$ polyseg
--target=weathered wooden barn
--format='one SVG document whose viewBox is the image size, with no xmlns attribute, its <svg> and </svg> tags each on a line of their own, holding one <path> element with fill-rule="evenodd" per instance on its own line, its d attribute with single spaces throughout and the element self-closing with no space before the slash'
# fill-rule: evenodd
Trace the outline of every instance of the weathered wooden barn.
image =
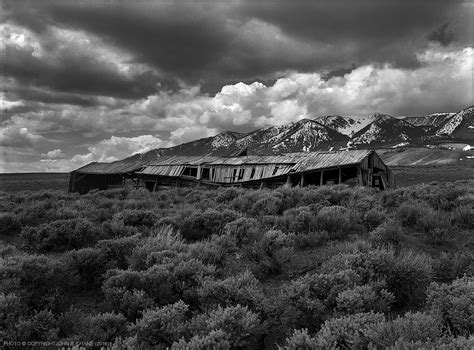
<svg viewBox="0 0 474 350">
<path fill-rule="evenodd" d="M 164 186 L 235 186 L 257 188 L 267 187 L 274 188 L 281 186 L 301 186 L 335 184 L 359 185 L 384 189 L 395 186 L 395 180 L 392 172 L 374 150 L 349 150 L 347 151 L 319 152 L 303 152 L 272 156 L 253 156 L 225 157 L 197 156 L 189 157 L 177 156 L 151 162 L 138 171 L 137 187 L 143 186 L 152 191 Z"/>
<path fill-rule="evenodd" d="M 136 184 L 137 177 L 136 172 L 142 169 L 148 161 L 137 160 L 135 161 L 118 161 L 110 163 L 105 163 L 93 162 L 71 172 L 69 180 L 69 192 L 78 192 L 82 194 L 86 193 L 94 189 L 104 190 L 124 186 L 127 180 L 128 180 Z"/>
</svg>

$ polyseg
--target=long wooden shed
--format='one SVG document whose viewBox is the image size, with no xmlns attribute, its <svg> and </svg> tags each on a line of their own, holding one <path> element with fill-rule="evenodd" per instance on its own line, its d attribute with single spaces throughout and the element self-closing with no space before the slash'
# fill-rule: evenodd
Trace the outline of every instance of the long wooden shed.
<svg viewBox="0 0 474 350">
<path fill-rule="evenodd" d="M 69 180 L 69 192 L 78 192 L 82 194 L 89 192 L 90 190 L 97 189 L 101 190 L 125 186 L 126 180 L 129 180 L 136 184 L 137 177 L 136 172 L 142 169 L 149 161 L 137 160 L 132 161 L 126 160 L 119 161 L 108 163 L 93 162 L 71 172 Z"/>
<path fill-rule="evenodd" d="M 193 157 L 177 156 L 159 160 L 148 164 L 137 172 L 137 187 L 144 186 L 150 190 L 155 190 L 162 186 L 194 186 L 198 185 L 213 186 L 234 186 L 258 188 L 267 187 L 273 188 L 281 186 L 302 186 L 346 183 L 350 185 L 359 185 L 384 189 L 395 186 L 395 180 L 392 172 L 374 150 L 349 150 L 347 151 L 317 152 L 303 152 L 269 156 L 211 157 L 213 156 Z"/>
</svg>

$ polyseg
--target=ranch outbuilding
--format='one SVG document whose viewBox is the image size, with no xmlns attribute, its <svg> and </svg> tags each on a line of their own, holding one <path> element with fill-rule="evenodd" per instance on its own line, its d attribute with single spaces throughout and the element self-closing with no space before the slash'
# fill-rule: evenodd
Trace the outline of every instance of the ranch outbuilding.
<svg viewBox="0 0 474 350">
<path fill-rule="evenodd" d="M 137 188 L 144 187 L 153 192 L 163 187 L 198 186 L 217 187 L 234 186 L 254 188 L 274 188 L 282 186 L 318 186 L 334 184 L 374 187 L 383 190 L 395 186 L 394 174 L 374 150 L 346 150 L 348 151 L 302 152 L 267 156 L 247 155 L 244 151 L 240 156 L 226 157 L 204 156 L 176 156 L 150 161 L 139 160 L 130 162 L 120 161 L 109 163 L 90 163 L 70 173 L 69 192 L 86 193 L 93 189 L 101 190 L 124 186 L 128 182 Z"/>
<path fill-rule="evenodd" d="M 137 187 L 142 186 L 154 191 L 164 186 L 208 186 L 212 187 L 231 186 L 258 188 L 266 187 L 273 188 L 284 186 L 317 186 L 333 184 L 342 184 L 366 186 L 384 189 L 395 186 L 395 180 L 392 172 L 374 150 L 349 150 L 345 151 L 317 152 L 302 152 L 271 156 L 251 156 L 225 157 L 199 156 L 187 157 L 179 156 L 162 159 L 147 164 L 137 173 Z"/>
</svg>

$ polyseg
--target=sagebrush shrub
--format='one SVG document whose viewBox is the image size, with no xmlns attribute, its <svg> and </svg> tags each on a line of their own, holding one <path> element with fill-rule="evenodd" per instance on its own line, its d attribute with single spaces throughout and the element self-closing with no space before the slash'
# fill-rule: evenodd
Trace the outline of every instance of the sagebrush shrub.
<svg viewBox="0 0 474 350">
<path fill-rule="evenodd" d="M 313 331 L 318 328 L 336 305 L 336 299 L 340 292 L 347 290 L 355 286 L 360 280 L 358 275 L 349 269 L 331 274 L 307 274 L 291 282 L 283 287 L 278 297 L 273 306 L 269 305 L 270 309 L 276 309 L 275 313 L 279 315 L 277 323 L 283 324 L 286 329 L 300 328 L 306 327 Z"/>
<path fill-rule="evenodd" d="M 240 304 L 244 306 L 248 306 L 252 308 L 258 308 L 264 299 L 263 289 L 260 283 L 250 271 L 246 271 L 241 274 L 236 276 L 232 276 L 223 280 L 216 280 L 212 278 L 207 278 L 203 280 L 201 285 L 198 290 L 198 293 L 201 305 L 215 305 L 228 306 Z"/>
<path fill-rule="evenodd" d="M 130 237 L 124 237 L 106 240 L 102 240 L 97 243 L 96 248 L 101 250 L 102 253 L 107 261 L 109 266 L 120 269 L 126 269 L 129 265 L 129 259 L 134 249 L 139 243 L 139 236 L 132 236 Z"/>
<path fill-rule="evenodd" d="M 399 222 L 395 220 L 388 220 L 374 229 L 374 230 L 370 232 L 370 237 L 372 241 L 380 245 L 392 245 L 396 246 L 401 243 L 404 239 L 404 231 Z"/>
<path fill-rule="evenodd" d="M 59 324 L 60 330 L 59 334 L 61 339 L 65 339 L 78 340 L 83 339 L 87 334 L 89 325 L 88 322 L 90 315 L 84 311 L 80 310 L 75 307 L 71 307 L 59 315 Z"/>
<path fill-rule="evenodd" d="M 184 242 L 180 234 L 169 226 L 167 227 L 160 227 L 153 231 L 150 236 L 141 240 L 133 249 L 129 254 L 129 263 L 130 267 L 136 270 L 143 270 L 150 267 L 156 263 L 160 262 L 157 254 L 162 253 L 166 254 L 168 256 L 175 256 L 182 252 L 186 251 L 187 247 Z"/>
<path fill-rule="evenodd" d="M 280 349 L 289 350 L 298 350 L 302 349 L 304 350 L 317 349 L 321 347 L 318 342 L 315 338 L 310 336 L 307 329 L 303 329 L 299 330 L 295 329 L 290 337 L 286 338 L 285 345 Z"/>
<path fill-rule="evenodd" d="M 442 335 L 442 329 L 440 320 L 428 314 L 419 312 L 415 313 L 409 312 L 404 315 L 388 322 L 382 323 L 371 329 L 368 335 L 374 345 L 378 348 L 387 348 L 396 344 L 398 340 L 403 340 L 412 342 L 417 341 L 425 341 L 438 338 Z"/>
<path fill-rule="evenodd" d="M 423 217 L 432 215 L 433 210 L 426 203 L 420 202 L 405 202 L 400 205 L 398 209 L 396 214 L 398 219 L 403 225 L 408 227 L 412 227 L 418 224 L 420 219 L 424 218 Z"/>
<path fill-rule="evenodd" d="M 360 313 L 331 319 L 325 322 L 321 329 L 316 336 L 319 345 L 323 348 L 343 348 L 356 348 L 358 349 L 367 348 L 370 343 L 370 339 L 369 334 L 377 327 L 384 323 L 385 321 L 383 314 L 375 313 Z"/>
<path fill-rule="evenodd" d="M 369 285 L 363 285 L 361 286 L 356 286 L 351 289 L 345 290 L 339 293 L 336 299 L 337 305 L 336 307 L 340 312 L 349 314 L 367 312 L 371 311 L 384 313 L 389 311 L 392 303 L 394 302 L 394 298 L 393 294 L 380 287 Z"/>
<path fill-rule="evenodd" d="M 83 290 L 94 289 L 99 289 L 103 281 L 103 275 L 110 266 L 108 261 L 100 249 L 92 248 L 83 248 L 83 249 L 71 251 L 66 253 L 63 259 L 65 267 L 69 277 L 78 282 L 77 288 L 78 287 Z"/>
<path fill-rule="evenodd" d="M 281 273 L 284 265 L 291 258 L 293 251 L 292 244 L 293 246 L 293 236 L 286 234 L 279 230 L 268 230 L 263 236 L 261 240 L 254 244 L 245 246 L 243 250 L 245 256 L 249 259 L 258 263 L 262 274 L 268 276 Z"/>
<path fill-rule="evenodd" d="M 392 350 L 448 350 L 457 349 L 455 350 L 474 349 L 474 337 L 461 337 L 463 336 L 453 337 L 444 336 L 436 339 L 431 339 L 424 341 L 411 341 L 403 339 L 397 340 L 395 344 L 388 349 Z"/>
<path fill-rule="evenodd" d="M 172 344 L 171 349 L 179 350 L 186 349 L 214 349 L 227 350 L 231 348 L 230 335 L 220 329 L 216 330 L 212 330 L 208 333 L 204 335 L 195 335 L 187 341 L 183 338 L 178 341 Z"/>
<path fill-rule="evenodd" d="M 126 331 L 126 318 L 122 314 L 108 313 L 102 313 L 89 317 L 87 321 L 88 325 L 88 330 L 87 334 L 88 338 L 92 340 L 97 341 L 109 342 L 114 340 L 117 336 L 123 335 Z"/>
<path fill-rule="evenodd" d="M 158 219 L 155 213 L 149 210 L 132 210 L 128 209 L 118 213 L 114 215 L 113 220 L 126 226 L 139 227 L 144 227 L 149 228 L 153 226 Z"/>
<path fill-rule="evenodd" d="M 235 212 L 230 210 L 220 211 L 209 209 L 203 212 L 195 212 L 188 216 L 182 218 L 178 224 L 181 233 L 184 238 L 191 241 L 204 239 L 209 237 L 213 234 L 219 234 L 227 223 L 234 221 L 239 215 Z"/>
<path fill-rule="evenodd" d="M 442 253 L 438 258 L 433 260 L 433 273 L 435 281 L 443 283 L 451 283 L 454 279 L 462 277 L 464 275 L 470 275 L 472 272 L 472 268 L 474 265 L 474 255 L 464 252 L 456 252 L 454 253 Z"/>
<path fill-rule="evenodd" d="M 218 203 L 229 202 L 238 197 L 242 194 L 242 191 L 234 187 L 229 187 L 231 188 L 226 188 L 217 194 L 216 200 Z"/>
<path fill-rule="evenodd" d="M 24 248 L 30 250 L 40 252 L 47 252 L 71 250 L 85 247 L 96 243 L 101 237 L 101 231 L 95 226 L 87 220 L 83 219 L 70 219 L 68 220 L 57 220 L 34 227 L 24 227 L 21 233 Z"/>
<path fill-rule="evenodd" d="M 452 214 L 452 223 L 456 225 L 461 228 L 472 229 L 473 226 L 474 228 L 474 210 L 472 207 L 472 203 L 471 206 L 467 205 L 463 205 L 459 207 L 452 211 L 451 216 Z"/>
<path fill-rule="evenodd" d="M 198 298 L 196 290 L 200 283 L 201 279 L 214 273 L 215 269 L 213 265 L 204 265 L 201 261 L 191 258 L 184 260 L 178 258 L 164 261 L 163 263 L 154 265 L 144 271 L 122 270 L 110 270 L 106 273 L 103 289 L 106 299 L 113 303 L 116 301 L 117 288 L 122 288 L 129 291 L 138 290 L 142 290 L 159 305 L 164 305 L 175 302 L 180 299 L 194 301 Z"/>
<path fill-rule="evenodd" d="M 244 306 L 238 305 L 234 306 L 229 306 L 224 308 L 219 306 L 215 309 L 206 313 L 195 316 L 190 322 L 190 329 L 193 334 L 204 336 L 209 335 L 211 331 L 221 330 L 227 334 L 231 348 L 255 348 L 262 330 L 259 316 Z"/>
<path fill-rule="evenodd" d="M 0 336 L 4 339 L 9 339 L 15 332 L 15 325 L 20 317 L 24 311 L 21 302 L 20 298 L 15 294 L 11 293 L 11 294 L 0 293 Z"/>
<path fill-rule="evenodd" d="M 169 346 L 187 334 L 188 323 L 186 315 L 188 312 L 189 306 L 180 300 L 175 303 L 161 307 L 152 309 L 145 311 L 142 318 L 138 320 L 135 324 L 131 326 L 130 331 L 135 334 L 140 345 L 156 347 L 159 346 Z"/>
<path fill-rule="evenodd" d="M 259 222 L 253 218 L 249 218 L 243 217 L 235 220 L 226 224 L 224 228 L 225 234 L 235 237 L 237 246 L 248 244 L 252 243 L 259 239 L 261 235 L 261 230 Z"/>
<path fill-rule="evenodd" d="M 401 251 L 397 256 L 391 248 L 378 248 L 365 251 L 367 247 L 362 251 L 357 251 L 350 253 L 344 253 L 336 255 L 322 266 L 323 271 L 337 271 L 343 268 L 351 269 L 359 275 L 364 283 L 381 280 L 386 282 L 388 291 L 393 293 L 396 299 L 394 306 L 401 308 L 413 306 L 418 306 L 424 302 L 426 289 L 431 281 L 432 275 L 431 259 L 424 254 L 418 253 L 411 251 Z"/>
<path fill-rule="evenodd" d="M 444 284 L 432 283 L 429 287 L 427 293 L 427 301 L 426 306 L 428 311 L 433 315 L 440 318 L 447 329 L 456 335 L 471 335 L 474 331 L 474 278 L 468 276 L 454 280 L 451 284 Z"/>
<path fill-rule="evenodd" d="M 331 236 L 335 238 L 339 238 L 344 236 L 348 234 L 349 232 L 354 230 L 357 223 L 353 221 L 354 219 L 350 210 L 344 207 L 340 206 L 329 206 L 321 209 L 318 213 L 316 217 L 317 227 L 321 230 L 327 231 Z"/>
<path fill-rule="evenodd" d="M 315 212 L 310 209 L 312 208 L 305 206 L 307 207 L 302 207 L 292 208 L 285 211 L 281 217 L 279 221 L 279 226 L 283 227 L 285 230 L 296 233 L 306 233 L 315 231 L 319 229 L 318 222 L 316 218 Z"/>
<path fill-rule="evenodd" d="M 256 201 L 252 206 L 250 211 L 252 215 L 259 217 L 259 216 L 280 214 L 283 209 L 283 201 L 278 197 L 274 195 L 267 194 L 261 198 Z"/>
<path fill-rule="evenodd" d="M 211 264 L 217 266 L 222 266 L 227 259 L 238 250 L 237 246 L 237 242 L 234 236 L 228 235 L 214 235 L 208 240 L 195 242 L 189 245 L 189 255 L 194 258 L 199 260 L 206 264 Z"/>
<path fill-rule="evenodd" d="M 18 218 L 15 214 L 11 213 L 0 213 L 0 236 L 13 236 L 19 234 L 21 230 L 21 226 L 20 222 Z"/>
<path fill-rule="evenodd" d="M 59 323 L 55 316 L 51 311 L 45 310 L 35 312 L 32 316 L 22 316 L 15 326 L 16 330 L 16 338 L 25 341 L 57 341 L 60 328 Z"/>
<path fill-rule="evenodd" d="M 314 231 L 316 232 L 302 233 L 295 234 L 294 239 L 294 244 L 296 248 L 304 250 L 305 249 L 309 249 L 320 246 L 329 240 L 329 234 L 325 231 Z"/>
<path fill-rule="evenodd" d="M 0 292 L 17 294 L 25 305 L 31 310 L 52 309 L 59 309 L 67 303 L 67 299 L 62 296 L 73 286 L 78 283 L 67 274 L 64 264 L 57 259 L 44 256 L 20 255 L 0 260 Z"/>
<path fill-rule="evenodd" d="M 363 214 L 363 220 L 366 226 L 369 230 L 373 230 L 382 224 L 387 220 L 387 215 L 383 208 L 378 207 L 376 208 L 372 208 Z"/>
</svg>

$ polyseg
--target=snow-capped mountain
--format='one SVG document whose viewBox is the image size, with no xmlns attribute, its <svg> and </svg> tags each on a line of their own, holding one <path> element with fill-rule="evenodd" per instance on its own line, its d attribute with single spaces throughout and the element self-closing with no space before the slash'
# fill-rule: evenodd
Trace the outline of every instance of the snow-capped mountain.
<svg viewBox="0 0 474 350">
<path fill-rule="evenodd" d="M 394 146 L 402 144 L 417 143 L 423 138 L 425 131 L 421 127 L 413 125 L 403 119 L 399 119 L 383 114 L 373 114 L 374 121 L 372 122 L 352 136 L 348 144 L 349 147 L 371 147 Z"/>
<path fill-rule="evenodd" d="M 474 139 L 474 106 L 471 106 L 451 116 L 441 124 L 440 124 L 435 133 L 435 136 L 442 137 L 451 136 L 449 137 L 464 139 Z"/>
<path fill-rule="evenodd" d="M 376 119 L 376 114 L 370 114 L 372 115 L 355 117 L 334 115 L 324 116 L 314 118 L 314 120 L 339 132 L 350 137 L 371 123 Z"/>
<path fill-rule="evenodd" d="M 156 149 L 143 153 L 134 155 L 126 159 L 129 160 L 152 160 L 168 156 L 195 156 L 208 154 L 225 155 L 228 153 L 228 149 L 234 145 L 236 140 L 241 139 L 245 134 L 230 131 L 226 131 L 215 136 L 200 139 L 168 148 L 162 148 Z"/>
<path fill-rule="evenodd" d="M 422 126 L 428 130 L 432 130 L 438 127 L 451 117 L 457 113 L 435 113 L 429 115 L 418 117 L 406 117 L 404 120 L 416 126 Z"/>
<path fill-rule="evenodd" d="M 429 142 L 452 140 L 474 143 L 474 105 L 455 113 L 438 113 L 420 117 L 395 118 L 384 114 L 376 113 L 365 116 L 344 116 L 334 115 L 317 117 L 313 119 L 304 119 L 297 122 L 282 125 L 265 127 L 245 134 L 229 131 L 221 133 L 213 137 L 204 138 L 168 148 L 157 149 L 130 157 L 125 160 L 151 160 L 166 156 L 183 155 L 205 155 L 226 156 L 247 148 L 248 154 L 276 154 L 292 152 L 343 149 L 347 147 L 354 148 L 393 147 L 422 145 Z"/>
<path fill-rule="evenodd" d="M 348 137 L 332 129 L 313 120 L 304 119 L 297 122 L 279 126 L 263 128 L 250 133 L 236 141 L 235 148 L 247 148 L 251 154 L 270 154 L 301 151 L 309 151 L 319 149 L 327 149 L 344 144 L 348 139 Z"/>
</svg>

